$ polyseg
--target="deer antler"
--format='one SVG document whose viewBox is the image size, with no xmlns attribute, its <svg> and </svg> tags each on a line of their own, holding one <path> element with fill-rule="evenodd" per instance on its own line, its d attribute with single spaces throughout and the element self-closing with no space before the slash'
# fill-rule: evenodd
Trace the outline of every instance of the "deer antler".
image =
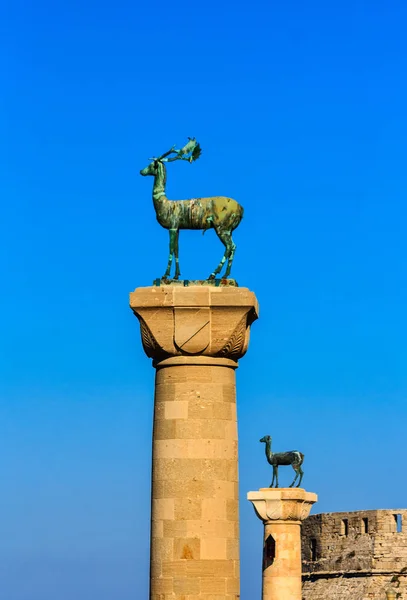
<svg viewBox="0 0 407 600">
<path fill-rule="evenodd" d="M 152 157 L 148 160 L 155 161 L 163 161 L 165 158 L 166 160 L 164 161 L 167 161 L 166 157 L 173 153 L 177 154 L 178 152 L 175 148 L 175 144 L 170 150 L 166 152 L 162 155 L 158 157 Z"/>
<path fill-rule="evenodd" d="M 179 150 L 176 149 L 175 145 L 169 150 L 162 155 L 158 157 L 153 157 L 148 160 L 154 161 L 167 162 L 172 162 L 178 160 L 185 160 L 191 163 L 199 158 L 202 152 L 200 145 L 196 140 L 196 138 L 188 138 L 188 143 L 184 147 Z M 171 154 L 177 154 L 174 157 L 168 158 Z"/>
<path fill-rule="evenodd" d="M 191 163 L 196 160 L 200 157 L 202 151 L 200 145 L 195 138 L 188 138 L 189 140 L 185 146 L 179 150 L 175 150 L 175 146 L 166 156 L 167 156 L 172 152 L 176 152 L 177 156 L 169 158 L 163 159 L 167 162 L 172 162 L 178 160 L 185 160 Z"/>
</svg>

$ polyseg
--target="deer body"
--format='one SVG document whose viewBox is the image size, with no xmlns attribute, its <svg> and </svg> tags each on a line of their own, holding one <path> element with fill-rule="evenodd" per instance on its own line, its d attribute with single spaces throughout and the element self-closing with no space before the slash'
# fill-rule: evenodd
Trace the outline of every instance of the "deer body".
<svg viewBox="0 0 407 600">
<path fill-rule="evenodd" d="M 265 449 L 266 457 L 269 464 L 273 466 L 273 478 L 269 488 L 273 487 L 275 480 L 276 482 L 275 488 L 278 488 L 278 466 L 284 466 L 291 465 L 296 473 L 295 477 L 292 483 L 289 487 L 293 487 L 299 476 L 298 488 L 300 486 L 303 476 L 303 471 L 301 467 L 304 460 L 304 454 L 298 451 L 291 451 L 279 453 L 272 453 L 271 445 L 272 439 L 270 436 L 265 436 L 259 440 L 266 444 Z"/>
<path fill-rule="evenodd" d="M 169 200 L 165 194 L 166 176 L 166 169 L 164 161 L 178 160 L 181 150 L 176 158 L 165 159 L 173 150 L 154 160 L 151 164 L 140 172 L 143 176 L 150 175 L 154 176 L 153 199 L 157 220 L 161 226 L 169 230 L 170 238 L 170 247 L 168 265 L 163 278 L 169 278 L 174 255 L 175 257 L 175 280 L 180 276 L 178 249 L 179 229 L 206 230 L 213 227 L 225 247 L 225 252 L 219 264 L 208 279 L 214 279 L 228 260 L 225 277 L 229 277 L 236 247 L 232 239 L 232 232 L 239 224 L 243 215 L 243 208 L 233 199 L 221 196 L 202 198 L 193 198 L 185 200 Z"/>
<path fill-rule="evenodd" d="M 191 229 L 204 230 L 212 227 L 216 229 L 221 227 L 233 230 L 239 224 L 243 210 L 236 201 L 230 198 L 224 197 L 195 198 L 187 200 L 170 200 L 164 196 L 159 201 L 154 203 L 156 208 L 157 219 L 160 225 L 167 229 Z"/>
</svg>

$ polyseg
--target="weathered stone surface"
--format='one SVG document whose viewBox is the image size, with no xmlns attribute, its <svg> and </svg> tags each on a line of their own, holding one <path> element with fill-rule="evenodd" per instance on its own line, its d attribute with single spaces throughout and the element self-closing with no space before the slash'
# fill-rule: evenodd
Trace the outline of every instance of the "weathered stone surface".
<svg viewBox="0 0 407 600">
<path fill-rule="evenodd" d="M 313 504 L 317 501 L 317 496 L 300 488 L 264 488 L 256 492 L 249 492 L 247 497 L 252 503 L 257 515 L 264 523 L 263 572 L 262 600 L 301 600 L 301 540 L 300 531 L 301 521 L 307 517 Z"/>
<path fill-rule="evenodd" d="M 144 351 L 152 358 L 156 371 L 153 440 L 151 555 L 151 577 L 150 600 L 237 600 L 239 596 L 239 557 L 237 435 L 235 368 L 247 349 L 250 325 L 257 316 L 257 302 L 253 293 L 244 288 L 204 286 L 164 286 L 149 288 L 140 288 L 131 294 L 131 307 L 140 322 Z"/>
<path fill-rule="evenodd" d="M 398 598 L 407 598 L 407 510 L 371 510 L 345 513 L 331 513 L 314 515 L 305 519 L 302 530 L 303 589 L 303 600 L 360 600 L 384 600 L 386 590 L 392 586 L 399 595 Z"/>
</svg>

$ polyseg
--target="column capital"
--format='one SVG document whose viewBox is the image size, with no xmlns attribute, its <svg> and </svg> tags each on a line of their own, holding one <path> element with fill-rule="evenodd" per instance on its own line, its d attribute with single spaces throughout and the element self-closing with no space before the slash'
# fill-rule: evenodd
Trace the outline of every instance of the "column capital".
<svg viewBox="0 0 407 600">
<path fill-rule="evenodd" d="M 248 492 L 247 499 L 251 502 L 258 517 L 266 524 L 279 521 L 284 522 L 294 522 L 299 523 L 309 516 L 312 505 L 318 500 L 317 494 L 308 492 L 301 488 L 262 488 L 256 492 Z"/>
<path fill-rule="evenodd" d="M 258 318 L 258 303 L 254 293 L 246 288 L 226 287 L 218 287 L 207 285 L 178 286 L 165 285 L 138 288 L 130 294 L 130 307 L 140 323 L 142 341 L 145 354 L 154 360 L 154 366 L 159 366 L 162 361 L 178 357 L 209 357 L 213 359 L 227 359 L 234 364 L 247 352 L 251 324 Z"/>
</svg>

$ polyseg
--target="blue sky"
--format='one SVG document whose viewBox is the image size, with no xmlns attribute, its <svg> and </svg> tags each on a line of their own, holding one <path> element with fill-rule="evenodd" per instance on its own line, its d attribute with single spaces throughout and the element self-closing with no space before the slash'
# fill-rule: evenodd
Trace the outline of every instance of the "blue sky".
<svg viewBox="0 0 407 600">
<path fill-rule="evenodd" d="M 164 273 L 169 233 L 157 225 L 151 198 L 151 180 L 138 176 L 150 157 L 196 135 L 204 150 L 196 164 L 176 163 L 169 168 L 167 192 L 170 198 L 228 194 L 245 207 L 245 217 L 234 236 L 238 246 L 233 276 L 258 294 L 262 317 L 253 325 L 250 349 L 237 371 L 240 455 L 242 600 L 260 597 L 261 525 L 245 499 L 246 492 L 268 484 L 271 474 L 258 438 L 270 432 L 277 450 L 297 448 L 306 453 L 304 487 L 320 495 L 314 512 L 407 506 L 405 477 L 407 290 L 406 272 L 407 44 L 405 33 L 407 6 L 403 1 L 279 2 L 162 2 L 41 1 L 31 4 L 18 1 L 2 4 L 2 109 L 0 113 L 2 190 L 2 276 L 0 351 L 0 479 L 0 566 L 1 596 L 10 600 L 143 600 L 147 597 L 153 369 L 142 352 L 137 322 L 128 308 L 128 293 Z M 181 232 L 180 267 L 185 278 L 205 277 L 218 262 L 223 249 L 213 232 Z M 281 478 L 288 481 L 292 474 L 282 470 Z"/>
</svg>

